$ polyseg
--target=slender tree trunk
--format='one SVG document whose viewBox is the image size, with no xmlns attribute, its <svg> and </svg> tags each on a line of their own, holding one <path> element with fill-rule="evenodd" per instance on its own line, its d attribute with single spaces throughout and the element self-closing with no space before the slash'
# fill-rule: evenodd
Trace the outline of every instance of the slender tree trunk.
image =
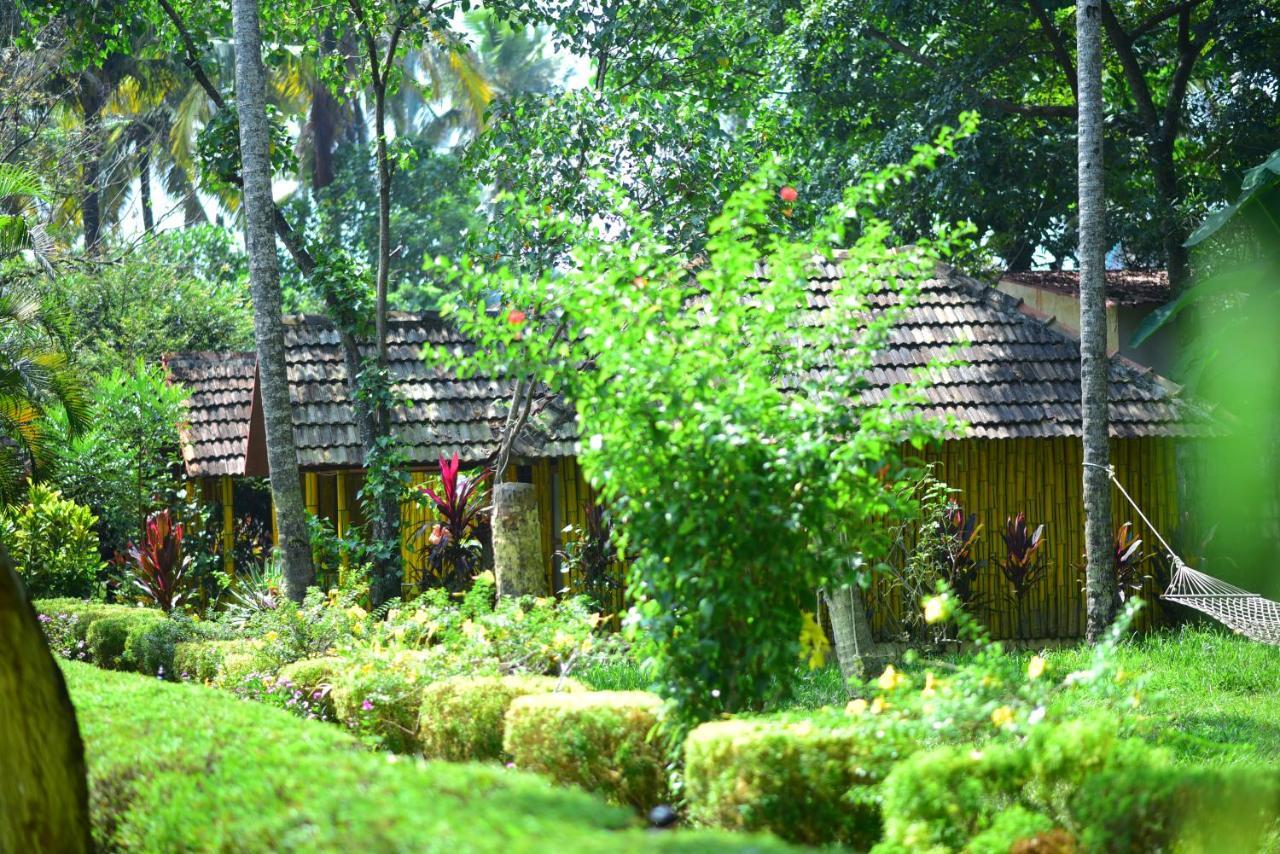
<svg viewBox="0 0 1280 854">
<path fill-rule="evenodd" d="M 83 112 L 85 130 L 84 157 L 82 169 L 82 189 L 81 212 L 84 242 L 86 253 L 95 251 L 100 240 L 101 225 L 100 198 L 102 131 L 101 112 L 104 102 L 100 82 L 86 74 L 82 76 L 82 87 L 81 104 Z"/>
<path fill-rule="evenodd" d="M 1109 362 L 1106 349 L 1105 262 L 1105 199 L 1103 181 L 1103 107 L 1101 85 L 1101 0 L 1079 0 L 1077 7 L 1078 103 L 1078 199 L 1079 229 L 1082 428 L 1084 468 L 1083 476 L 1086 552 L 1087 641 L 1096 642 L 1113 620 L 1117 581 L 1112 557 L 1108 422 L 1108 384 Z"/>
<path fill-rule="evenodd" d="M 73 707 L 61 673 L 51 653 L 7 551 L 0 545 L 0 676 L 0 696 L 5 710 L 0 715 L 0 836 L 0 851 L 85 852 L 91 850 L 88 788 L 84 751 Z"/>
<path fill-rule="evenodd" d="M 389 53 L 386 64 L 376 73 L 374 82 L 375 134 L 378 204 L 378 241 L 375 296 L 375 351 L 377 369 L 388 369 L 388 290 L 391 249 L 390 201 L 391 187 L 391 168 L 387 150 L 386 127 L 386 78 L 393 56 Z M 389 493 L 381 496 L 374 510 L 372 533 L 377 542 L 399 544 L 401 536 L 400 504 L 398 496 Z M 375 568 L 374 599 L 380 599 L 396 595 L 401 572 L 399 549 L 386 550 Z M 391 435 L 391 414 L 384 401 L 380 399 L 373 411 L 366 414 L 374 426 L 376 440 Z M 377 54 L 370 45 L 369 61 L 376 70 L 378 62 Z M 372 443 L 366 446 L 366 457 L 372 450 Z"/>
<path fill-rule="evenodd" d="M 248 252 L 258 366 L 271 485 L 283 558 L 286 595 L 300 602 L 314 577 L 294 436 L 286 366 L 280 291 L 274 229 L 276 211 L 272 196 L 272 172 L 269 157 L 269 132 L 265 108 L 265 75 L 261 59 L 258 0 L 233 0 L 235 76 L 240 133 L 246 244 Z"/>
<path fill-rule="evenodd" d="M 145 233 L 150 234 L 154 231 L 154 215 L 151 191 L 151 166 L 149 149 L 145 147 L 140 151 L 139 164 L 139 196 L 142 219 Z"/>
</svg>

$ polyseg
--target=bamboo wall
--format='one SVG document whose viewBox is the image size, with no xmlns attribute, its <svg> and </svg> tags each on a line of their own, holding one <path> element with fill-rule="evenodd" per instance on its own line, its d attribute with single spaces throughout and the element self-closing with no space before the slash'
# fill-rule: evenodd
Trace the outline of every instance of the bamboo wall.
<svg viewBox="0 0 1280 854">
<path fill-rule="evenodd" d="M 922 454 L 925 462 L 937 463 L 934 475 L 959 491 L 955 497 L 968 513 L 976 513 L 982 525 L 978 557 L 986 561 L 975 586 L 983 607 L 978 613 L 997 637 L 1070 638 L 1083 635 L 1082 567 L 1084 554 L 1080 440 L 1069 438 L 995 440 L 971 439 L 947 442 Z M 564 547 L 568 526 L 582 526 L 589 493 L 576 459 L 516 460 L 508 470 L 507 479 L 533 483 L 542 517 L 543 557 L 550 591 L 573 590 L 579 582 L 562 571 L 556 552 Z M 1112 440 L 1112 460 L 1119 478 L 1148 516 L 1168 536 L 1177 526 L 1175 461 L 1172 439 L 1141 439 Z M 1022 633 L 1011 591 L 998 566 L 1005 552 L 1001 535 L 1006 518 L 1025 511 L 1031 529 L 1044 522 L 1046 544 L 1042 549 L 1049 571 L 1029 595 L 1030 620 Z M 363 522 L 356 497 L 363 478 L 360 472 L 308 472 L 303 475 L 307 509 L 330 520 L 340 534 Z M 423 525 L 431 515 L 423 506 L 405 503 L 402 513 L 402 545 L 406 594 L 416 590 L 423 569 L 425 538 Z M 1131 520 L 1147 554 L 1159 553 L 1156 540 L 1113 488 L 1113 518 L 1116 526 Z M 220 501 L 233 490 L 230 478 L 205 482 L 203 492 L 207 500 Z M 874 613 L 873 626 L 881 637 L 889 640 L 894 626 L 893 614 Z M 437 477 L 431 471 L 413 471 L 411 481 L 414 487 Z M 1158 608 L 1146 608 L 1140 622 L 1145 627 L 1158 618 Z M 881 612 L 897 608 L 890 595 L 879 604 Z M 1152 602 L 1157 592 L 1149 581 L 1143 596 Z M 229 525 L 232 513 L 223 511 Z"/>
<path fill-rule="evenodd" d="M 977 558 L 986 561 L 977 581 L 978 614 L 998 638 L 1070 638 L 1084 635 L 1083 573 L 1084 537 L 1082 486 L 1082 447 L 1079 439 L 1064 438 L 991 440 L 973 439 L 946 442 L 922 455 L 925 462 L 936 463 L 935 476 L 959 491 L 954 498 L 983 525 Z M 1117 476 L 1148 517 L 1167 536 L 1177 527 L 1176 480 L 1173 440 L 1145 438 L 1111 440 L 1111 457 Z M 1047 574 L 1030 592 L 1026 630 L 1021 630 L 1011 587 L 998 567 L 1006 552 L 1001 535 L 1006 519 L 1024 511 L 1030 529 L 1045 524 L 1043 554 L 1048 566 Z M 1147 554 L 1160 555 L 1158 542 L 1115 488 L 1111 489 L 1114 527 L 1131 520 Z M 874 614 L 873 627 L 886 640 L 894 619 L 886 614 Z M 1148 627 L 1158 620 L 1159 607 L 1147 607 L 1139 618 L 1139 627 Z M 1151 603 L 1159 592 L 1149 580 L 1141 595 Z"/>
</svg>

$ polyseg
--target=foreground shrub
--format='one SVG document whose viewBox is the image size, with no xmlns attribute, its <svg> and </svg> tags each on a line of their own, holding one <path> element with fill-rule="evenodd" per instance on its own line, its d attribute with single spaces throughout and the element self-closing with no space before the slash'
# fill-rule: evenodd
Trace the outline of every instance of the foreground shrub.
<svg viewBox="0 0 1280 854">
<path fill-rule="evenodd" d="M 479 760 L 499 760 L 503 754 L 504 719 L 511 704 L 517 697 L 558 692 L 572 693 L 587 690 L 575 680 L 535 676 L 507 676 L 503 677 L 454 677 L 427 686 L 423 691 L 419 717 L 418 739 L 424 756 L 452 761 Z"/>
<path fill-rule="evenodd" d="M 661 717 L 662 699 L 646 692 L 587 692 L 581 693 L 528 695 L 514 699 L 507 713 L 503 747 L 518 768 L 544 773 L 555 780 L 605 794 L 611 801 L 644 810 L 669 800 L 666 763 L 661 744 L 652 734 Z"/>
<path fill-rule="evenodd" d="M 737 830 L 768 830 L 790 841 L 813 845 L 837 842 L 864 850 L 880 838 L 881 820 L 876 788 L 897 761 L 915 751 L 919 734 L 905 724 L 868 715 L 855 718 L 835 710 L 824 710 L 807 719 L 794 716 L 705 723 L 692 731 L 684 743 L 685 791 L 690 818 L 698 823 Z"/>
<path fill-rule="evenodd" d="M 30 598 L 58 597 L 91 597 L 98 589 L 98 572 L 104 567 L 95 526 L 98 521 L 89 508 L 64 498 L 58 491 L 39 484 L 32 484 L 25 503 L 11 507 L 0 513 L 0 537 L 6 546 Z"/>
<path fill-rule="evenodd" d="M 916 754 L 896 767 L 882 785 L 885 833 L 878 851 L 959 851 L 980 840 L 995 845 L 1008 842 L 1013 831 L 1041 834 L 1048 828 L 1062 829 L 1084 850 L 1134 851 L 1189 850 L 1258 850 L 1280 814 L 1280 790 L 1275 772 L 1249 769 L 1203 770 L 1174 765 L 1166 753 L 1142 741 L 1118 737 L 1116 720 L 1100 718 L 1034 728 L 1023 742 L 989 745 L 980 750 L 951 746 Z M 1034 823 L 1025 812 L 1042 816 Z"/>
<path fill-rule="evenodd" d="M 556 788 L 533 776 L 495 767 L 425 762 L 362 752 L 353 738 L 336 727 L 293 719 L 277 710 L 239 701 L 198 685 L 174 685 L 67 662 L 64 671 L 87 750 L 95 841 L 98 850 L 175 851 L 543 851 L 550 843 L 575 851 L 722 850 L 777 850 L 781 847 L 767 840 L 702 833 L 651 834 L 635 828 L 631 815 L 580 792 Z"/>
</svg>

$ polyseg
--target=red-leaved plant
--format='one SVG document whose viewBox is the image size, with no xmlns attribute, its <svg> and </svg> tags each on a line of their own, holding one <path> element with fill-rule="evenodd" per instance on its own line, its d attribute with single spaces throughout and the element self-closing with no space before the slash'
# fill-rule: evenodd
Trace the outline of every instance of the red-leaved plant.
<svg viewBox="0 0 1280 854">
<path fill-rule="evenodd" d="M 958 502 L 949 501 L 943 516 L 938 523 L 942 543 L 937 557 L 949 585 L 963 605 L 970 606 L 974 598 L 974 586 L 979 570 L 983 564 L 977 557 L 980 533 L 983 527 L 975 514 L 966 512 Z"/>
<path fill-rule="evenodd" d="M 433 578 L 423 577 L 424 586 L 434 583 L 456 593 L 469 587 L 481 550 L 477 534 L 486 523 L 485 515 L 489 509 L 485 504 L 484 481 L 488 474 L 487 470 L 474 477 L 459 476 L 460 462 L 456 452 L 451 459 L 439 458 L 441 489 L 438 493 L 424 483 L 418 489 L 439 516 L 439 520 L 426 522 L 417 533 L 427 538 L 427 557 Z"/>
<path fill-rule="evenodd" d="M 1005 528 L 1002 534 L 1007 553 L 1001 569 L 1014 590 L 1015 596 L 1020 602 L 1033 586 L 1043 577 L 1046 567 L 1039 554 L 1044 543 L 1043 534 L 1045 525 L 1041 524 L 1034 531 L 1030 531 L 1025 514 L 1020 512 L 1015 517 L 1007 519 Z"/>
<path fill-rule="evenodd" d="M 168 509 L 150 515 L 146 523 L 143 542 L 139 545 L 129 542 L 126 548 L 127 559 L 126 564 L 131 573 L 134 586 L 149 601 L 166 612 L 181 608 L 195 591 L 189 577 L 190 558 L 183 554 L 184 529 L 182 523 L 175 523 Z"/>
</svg>

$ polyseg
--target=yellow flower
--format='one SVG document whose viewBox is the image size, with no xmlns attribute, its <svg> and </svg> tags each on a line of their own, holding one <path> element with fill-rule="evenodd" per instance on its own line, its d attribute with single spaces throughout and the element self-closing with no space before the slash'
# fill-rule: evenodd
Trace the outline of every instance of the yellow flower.
<svg viewBox="0 0 1280 854">
<path fill-rule="evenodd" d="M 892 691 L 902 684 L 904 678 L 892 665 L 888 665 L 877 681 L 878 686 L 883 690 L 888 691 Z"/>
<path fill-rule="evenodd" d="M 1032 680 L 1038 679 L 1044 672 L 1046 668 L 1046 661 L 1042 657 L 1037 655 L 1032 657 L 1028 663 L 1027 672 L 1028 678 Z"/>
<path fill-rule="evenodd" d="M 993 725 L 999 728 L 1003 728 L 1012 724 L 1014 719 L 1014 712 L 1009 706 L 1001 706 L 992 711 L 991 718 Z"/>
<path fill-rule="evenodd" d="M 496 584 L 496 577 L 492 571 L 484 571 L 475 576 L 475 581 L 483 581 L 492 584 Z"/>
<path fill-rule="evenodd" d="M 278 637 L 278 633 L 274 631 L 270 631 L 264 635 L 264 641 L 271 642 L 275 641 Z"/>
<path fill-rule="evenodd" d="M 949 618 L 952 612 L 952 603 L 949 597 L 945 596 L 934 596 L 926 601 L 924 607 L 924 616 L 927 623 L 932 624 L 940 622 Z"/>
<path fill-rule="evenodd" d="M 882 696 L 876 696 L 873 700 L 868 710 L 873 714 L 879 714 L 889 707 Z"/>
<path fill-rule="evenodd" d="M 925 677 L 925 681 L 924 686 L 921 692 L 923 696 L 933 696 L 936 692 L 936 680 L 932 671 L 927 671 Z"/>
<path fill-rule="evenodd" d="M 356 622 L 351 625 L 351 633 L 357 636 L 362 636 L 365 631 L 365 626 L 363 622 Z"/>
<path fill-rule="evenodd" d="M 861 698 L 857 698 L 849 702 L 846 706 L 845 710 L 847 714 L 854 715 L 861 715 L 867 712 L 868 708 L 868 704 L 866 700 Z"/>
</svg>

